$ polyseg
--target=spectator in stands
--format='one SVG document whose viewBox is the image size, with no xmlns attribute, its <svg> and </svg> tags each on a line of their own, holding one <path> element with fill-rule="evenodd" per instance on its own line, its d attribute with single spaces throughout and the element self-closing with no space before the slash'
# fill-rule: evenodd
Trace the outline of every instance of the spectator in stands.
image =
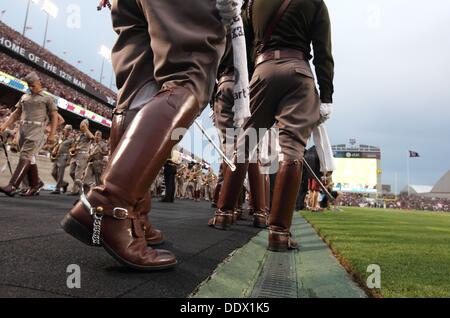
<svg viewBox="0 0 450 318">
<path fill-rule="evenodd" d="M 34 70 L 41 79 L 45 90 L 72 103 L 77 104 L 109 119 L 112 119 L 112 109 L 105 105 L 103 105 L 89 97 L 77 91 L 53 78 L 26 65 L 3 53 L 0 53 L 0 70 L 17 78 L 20 78 Z"/>
</svg>

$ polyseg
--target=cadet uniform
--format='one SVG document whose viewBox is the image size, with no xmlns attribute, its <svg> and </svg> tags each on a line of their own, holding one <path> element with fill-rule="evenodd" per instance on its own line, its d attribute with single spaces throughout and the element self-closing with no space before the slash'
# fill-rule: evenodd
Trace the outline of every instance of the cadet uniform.
<svg viewBox="0 0 450 318">
<path fill-rule="evenodd" d="M 234 124 L 234 84 L 235 82 L 233 60 L 233 51 L 231 43 L 231 38 L 230 34 L 227 38 L 226 50 L 219 67 L 217 91 L 215 95 L 213 106 L 214 110 L 214 124 L 218 131 L 221 140 L 222 150 L 228 158 L 232 158 L 234 151 L 234 146 L 235 134 L 233 133 L 236 128 Z M 264 177 L 261 172 L 258 162 L 253 162 L 249 164 L 248 171 L 252 202 L 250 202 L 252 209 L 251 213 L 254 219 L 253 223 L 255 227 L 266 227 L 267 221 L 264 182 Z M 229 211 L 223 210 L 217 210 L 214 218 L 210 219 L 208 225 L 222 229 L 228 227 L 222 220 L 232 215 L 234 220 L 240 219 L 242 212 L 242 206 L 245 200 L 240 200 L 236 207 Z M 224 175 L 229 168 L 225 163 L 222 163 L 219 176 L 219 181 L 215 187 L 213 203 L 213 207 L 217 207 Z M 252 39 L 247 39 L 247 45 L 250 45 Z M 252 72 L 252 66 L 249 62 L 249 71 Z M 249 33 L 247 29 L 246 35 Z"/>
<path fill-rule="evenodd" d="M 185 199 L 188 198 L 188 193 L 187 193 L 189 185 L 190 170 L 187 164 L 182 172 L 182 179 L 183 181 L 181 193 L 183 198 Z"/>
<path fill-rule="evenodd" d="M 101 140 L 98 142 L 92 142 L 89 149 L 88 156 L 88 163 L 84 175 L 83 179 L 83 183 L 90 186 L 95 184 L 96 186 L 102 184 L 100 179 L 103 169 L 103 161 L 104 157 L 108 154 L 108 147 L 105 141 Z"/>
<path fill-rule="evenodd" d="M 196 202 L 200 201 L 201 197 L 201 192 L 203 184 L 203 174 L 202 169 L 200 165 L 196 165 L 196 168 L 195 168 L 193 173 L 194 177 L 193 183 L 194 185 L 194 199 Z"/>
<path fill-rule="evenodd" d="M 212 200 L 212 192 L 214 185 L 216 177 L 212 170 L 210 168 L 205 176 L 205 182 L 204 180 L 205 189 L 205 199 L 208 201 Z"/>
<path fill-rule="evenodd" d="M 29 193 L 34 194 L 37 192 L 39 185 L 38 169 L 35 160 L 35 156 L 45 144 L 45 130 L 51 113 L 57 111 L 57 108 L 52 97 L 45 95 L 42 91 L 37 94 L 24 94 L 16 105 L 16 109 L 20 115 L 20 123 L 18 144 L 20 153 L 19 162 L 8 186 L 0 188 L 0 191 L 12 197 L 22 181 L 28 173 L 30 177 L 30 188 Z M 34 74 L 30 81 L 31 82 L 39 81 L 39 78 L 33 73 L 30 74 Z"/>
<path fill-rule="evenodd" d="M 185 172 L 186 166 L 185 164 L 181 164 L 177 171 L 176 176 L 176 197 L 180 199 L 183 199 L 184 197 Z"/>
<path fill-rule="evenodd" d="M 72 195 L 77 195 L 80 191 L 80 187 L 79 187 L 82 183 L 88 162 L 89 156 L 89 151 L 92 139 L 91 137 L 84 133 L 80 133 L 76 138 L 74 145 L 75 154 L 71 160 L 70 165 L 70 175 L 74 183 L 71 192 Z"/>
<path fill-rule="evenodd" d="M 275 127 L 279 129 L 279 142 L 281 147 L 280 164 L 274 187 L 269 222 L 269 250 L 280 251 L 297 247 L 297 243 L 289 237 L 293 212 L 302 174 L 302 160 L 304 149 L 313 129 L 317 124 L 320 118 L 319 110 L 320 102 L 331 103 L 333 91 L 333 72 L 334 66 L 331 50 L 331 41 L 330 22 L 327 8 L 323 0 L 275 0 L 271 1 L 253 0 L 248 8 L 245 23 L 251 25 L 255 39 L 255 69 L 250 86 L 252 116 L 244 126 L 244 132 L 237 142 L 238 150 L 246 141 L 245 134 L 252 129 Z M 232 211 L 236 202 L 245 177 L 247 163 L 238 163 L 235 172 L 226 174 L 218 204 L 219 211 Z M 314 78 L 308 61 L 311 57 L 311 43 L 314 50 L 314 62 L 320 90 L 320 99 L 316 89 Z M 232 222 L 228 216 L 221 222 L 226 224 Z M 245 156 L 247 160 L 250 150 L 247 145 Z"/>
<path fill-rule="evenodd" d="M 66 168 L 69 165 L 70 157 L 69 151 L 72 146 L 74 141 L 73 137 L 69 135 L 68 137 L 63 137 L 58 146 L 57 153 L 53 154 L 54 156 L 54 162 L 52 172 L 52 176 L 57 183 L 55 189 L 55 191 L 51 194 L 60 194 L 60 189 L 63 188 L 64 193 L 67 191 L 68 183 L 64 181 L 64 177 Z M 72 130 L 72 126 L 66 126 L 65 130 L 66 129 Z"/>
<path fill-rule="evenodd" d="M 66 231 L 80 240 L 85 232 L 91 233 L 97 243 L 98 225 L 89 214 L 89 204 L 100 208 L 104 216 L 99 237 L 104 241 L 103 246 L 125 265 L 145 270 L 151 270 L 172 267 L 176 264 L 175 256 L 168 251 L 148 249 L 140 226 L 140 216 L 143 211 L 142 202 L 148 202 L 148 190 L 169 156 L 172 149 L 180 140 L 179 130 L 190 127 L 199 113 L 209 102 L 212 92 L 220 58 L 224 53 L 225 28 L 221 21 L 214 0 L 191 0 L 187 5 L 185 0 L 162 1 L 158 0 L 117 0 L 112 3 L 112 20 L 118 38 L 111 54 L 119 92 L 116 112 L 113 119 L 112 136 L 118 142 L 102 177 L 102 185 L 90 191 L 86 200 L 78 203 L 70 212 L 63 224 Z M 145 85 L 152 81 L 156 82 L 160 91 L 139 110 L 134 118 L 127 118 L 128 110 L 134 99 Z M 72 231 L 72 224 L 80 224 L 84 230 Z"/>
</svg>

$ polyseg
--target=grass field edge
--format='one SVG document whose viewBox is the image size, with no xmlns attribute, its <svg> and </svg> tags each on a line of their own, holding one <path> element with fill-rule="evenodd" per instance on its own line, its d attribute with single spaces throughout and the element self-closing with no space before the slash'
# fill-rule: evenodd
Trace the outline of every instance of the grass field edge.
<svg viewBox="0 0 450 318">
<path fill-rule="evenodd" d="M 353 281 L 358 284 L 358 285 L 366 294 L 370 298 L 384 298 L 381 292 L 377 290 L 371 289 L 368 288 L 365 281 L 360 273 L 352 266 L 351 262 L 341 255 L 337 249 L 333 245 L 331 241 L 325 238 L 325 237 L 319 228 L 314 224 L 305 216 L 300 212 L 299 213 L 314 230 L 320 238 L 330 249 L 333 255 L 348 273 Z"/>
</svg>

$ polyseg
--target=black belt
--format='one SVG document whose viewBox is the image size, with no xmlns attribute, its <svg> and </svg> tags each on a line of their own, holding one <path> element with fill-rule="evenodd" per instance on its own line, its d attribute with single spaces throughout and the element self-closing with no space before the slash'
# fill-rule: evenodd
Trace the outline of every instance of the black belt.
<svg viewBox="0 0 450 318">
<path fill-rule="evenodd" d="M 257 56 L 257 57 L 255 61 L 255 67 L 264 62 L 271 60 L 276 60 L 286 58 L 291 58 L 303 60 L 307 60 L 306 55 L 301 51 L 293 49 L 282 49 L 280 50 L 276 50 L 266 51 Z"/>
</svg>

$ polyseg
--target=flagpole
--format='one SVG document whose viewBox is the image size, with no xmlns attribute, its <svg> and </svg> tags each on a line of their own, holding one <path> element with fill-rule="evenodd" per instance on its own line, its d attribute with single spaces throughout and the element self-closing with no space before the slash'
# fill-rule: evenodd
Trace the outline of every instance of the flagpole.
<svg viewBox="0 0 450 318">
<path fill-rule="evenodd" d="M 45 49 L 46 45 L 47 37 L 48 29 L 49 19 L 49 15 L 50 14 L 46 13 L 47 14 L 46 21 L 45 29 L 44 40 L 42 47 Z"/>
<path fill-rule="evenodd" d="M 24 36 L 26 31 L 26 29 L 29 13 L 30 8 L 31 0 L 28 0 L 28 2 L 26 12 L 25 18 L 24 25 L 22 33 L 22 36 Z"/>
<path fill-rule="evenodd" d="M 410 195 L 410 160 L 409 162 L 410 158 L 409 151 L 407 153 L 407 176 L 408 196 Z"/>
<path fill-rule="evenodd" d="M 395 190 L 395 194 L 397 197 L 398 191 L 398 174 L 399 173 L 395 172 L 394 177 L 395 181 L 394 184 L 395 188 L 394 192 Z"/>
</svg>

